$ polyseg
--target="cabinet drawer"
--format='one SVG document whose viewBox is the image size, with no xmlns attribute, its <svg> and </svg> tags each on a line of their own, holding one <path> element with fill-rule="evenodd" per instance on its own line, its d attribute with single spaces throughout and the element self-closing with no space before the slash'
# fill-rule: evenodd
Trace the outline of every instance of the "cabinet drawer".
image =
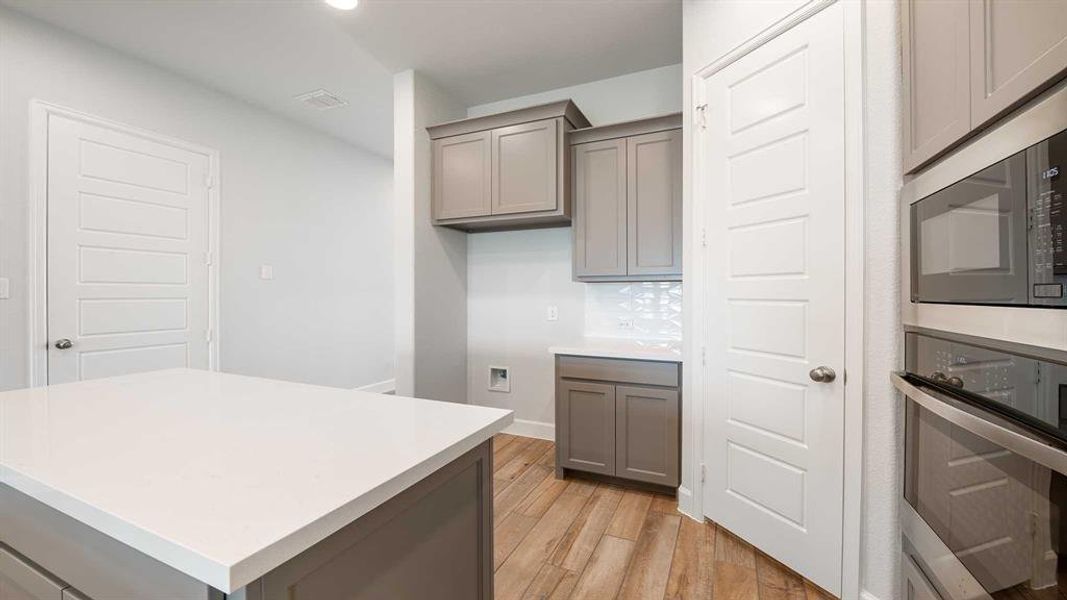
<svg viewBox="0 0 1067 600">
<path fill-rule="evenodd" d="M 66 586 L 61 582 L 13 552 L 5 546 L 0 545 L 0 597 L 7 598 L 34 600 L 62 600 L 63 590 Z"/>
<path fill-rule="evenodd" d="M 680 387 L 679 363 L 620 359 L 601 358 L 567 355 L 558 357 L 558 373 L 561 378 L 593 380 L 670 387 Z"/>
</svg>

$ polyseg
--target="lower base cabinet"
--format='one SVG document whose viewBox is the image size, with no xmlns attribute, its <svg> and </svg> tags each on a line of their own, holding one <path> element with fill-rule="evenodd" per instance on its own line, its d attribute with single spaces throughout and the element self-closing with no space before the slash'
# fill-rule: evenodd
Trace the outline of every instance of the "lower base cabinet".
<svg viewBox="0 0 1067 600">
<path fill-rule="evenodd" d="M 564 356 L 557 358 L 556 415 L 556 441 L 557 465 L 562 470 L 568 469 L 676 488 L 680 482 L 680 365 L 676 363 Z"/>
</svg>

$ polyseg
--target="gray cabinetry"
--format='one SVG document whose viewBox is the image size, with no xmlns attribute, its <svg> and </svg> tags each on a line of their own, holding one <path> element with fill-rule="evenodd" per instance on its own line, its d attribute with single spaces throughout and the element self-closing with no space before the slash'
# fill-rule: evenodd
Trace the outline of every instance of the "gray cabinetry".
<svg viewBox="0 0 1067 600">
<path fill-rule="evenodd" d="M 615 426 L 616 435 L 615 476 L 669 486 L 678 484 L 677 475 L 680 470 L 679 460 L 680 404 L 678 390 L 619 385 L 615 389 Z"/>
<path fill-rule="evenodd" d="M 559 458 L 559 466 L 608 475 L 614 475 L 616 403 L 615 387 L 608 384 L 560 380 L 557 391 L 557 422 L 558 426 L 557 443 Z"/>
<path fill-rule="evenodd" d="M 571 356 L 563 355 L 556 358 L 556 443 L 558 476 L 570 469 L 675 488 L 680 482 L 680 367 L 679 363 Z"/>
<path fill-rule="evenodd" d="M 972 123 L 977 126 L 994 117 L 1048 82 L 1067 68 L 1067 0 L 1040 0 L 1022 1 L 1000 0 L 970 0 L 971 112 Z"/>
<path fill-rule="evenodd" d="M 905 171 L 912 172 L 945 152 L 980 128 L 1031 97 L 1058 79 L 1067 69 L 1067 6 L 1064 0 L 1037 0 L 1025 2 L 1006 0 L 904 0 L 902 12 L 903 79 L 904 105 L 903 159 Z"/>
<path fill-rule="evenodd" d="M 488 214 L 491 209 L 491 132 L 486 131 L 467 134 L 433 141 L 433 211 L 438 219 L 454 219 Z"/>
<path fill-rule="evenodd" d="M 484 231 L 569 225 L 571 221 L 572 207 L 570 180 L 570 164 L 567 158 L 567 135 L 576 128 L 589 126 L 589 122 L 571 101 L 562 101 L 509 112 L 445 123 L 426 128 L 432 140 L 432 214 L 434 224 L 469 231 Z"/>
<path fill-rule="evenodd" d="M 66 585 L 29 561 L 0 543 L 0 600 L 63 600 L 63 591 Z"/>
<path fill-rule="evenodd" d="M 591 276 L 625 276 L 627 272 L 627 206 L 626 139 L 618 139 L 580 144 L 572 147 L 575 183 L 574 258 L 574 274 L 576 278 Z"/>
<path fill-rule="evenodd" d="M 573 277 L 579 281 L 614 281 L 681 280 L 682 264 L 681 122 L 679 114 L 576 131 L 571 135 L 575 205 Z"/>
<path fill-rule="evenodd" d="M 904 169 L 911 170 L 935 156 L 968 134 L 971 128 L 970 109 L 969 20 L 968 2 L 960 0 L 905 0 L 902 5 L 903 68 L 904 121 L 903 125 Z"/>
</svg>

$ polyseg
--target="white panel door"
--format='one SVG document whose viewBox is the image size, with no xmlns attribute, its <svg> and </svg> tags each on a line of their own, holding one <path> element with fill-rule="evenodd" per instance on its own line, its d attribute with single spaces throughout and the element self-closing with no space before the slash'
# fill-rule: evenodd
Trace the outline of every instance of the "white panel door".
<svg viewBox="0 0 1067 600">
<path fill-rule="evenodd" d="M 705 514 L 834 594 L 840 594 L 842 546 L 845 243 L 843 45 L 843 11 L 836 3 L 704 79 L 706 126 L 699 136 L 703 158 L 703 202 L 707 240 L 705 403 Z M 808 372 L 821 365 L 836 370 L 836 380 L 815 383 Z"/>
<path fill-rule="evenodd" d="M 48 247 L 48 383 L 53 384 L 172 367 L 208 368 L 208 233 L 209 229 L 208 194 L 209 156 L 166 143 L 52 114 L 48 122 Z"/>
</svg>

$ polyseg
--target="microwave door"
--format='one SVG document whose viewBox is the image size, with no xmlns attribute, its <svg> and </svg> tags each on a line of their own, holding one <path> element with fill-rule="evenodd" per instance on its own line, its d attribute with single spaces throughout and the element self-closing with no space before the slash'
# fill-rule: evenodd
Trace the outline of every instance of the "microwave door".
<svg viewBox="0 0 1067 600">
<path fill-rule="evenodd" d="M 927 197 L 912 205 L 912 296 L 914 301 L 977 304 L 1027 304 L 1029 297 L 1028 280 L 1026 170 L 1025 152 L 1021 152 Z"/>
</svg>

